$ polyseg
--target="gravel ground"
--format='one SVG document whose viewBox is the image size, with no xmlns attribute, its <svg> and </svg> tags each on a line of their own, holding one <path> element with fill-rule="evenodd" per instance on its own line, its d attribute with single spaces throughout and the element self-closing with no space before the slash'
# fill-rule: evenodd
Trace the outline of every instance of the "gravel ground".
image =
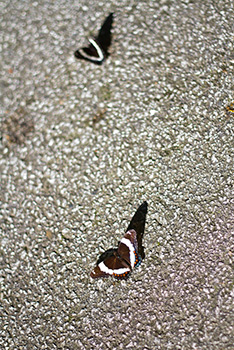
<svg viewBox="0 0 234 350">
<path fill-rule="evenodd" d="M 1 185 L 0 239 L 1 243 L 0 316 L 0 348 L 5 349 L 114 349 L 219 350 L 234 349 L 234 195 L 233 191 L 234 145 L 234 113 L 226 108 L 234 101 L 233 77 L 234 67 L 234 53 L 233 2 L 225 0 L 173 1 L 168 0 L 122 1 L 120 6 L 118 1 L 28 1 L 7 0 L 1 3 L 1 115 L 1 147 L 0 151 Z M 123 235 L 135 210 L 145 199 L 149 205 L 144 240 L 146 258 L 127 281 L 115 282 L 111 279 L 92 280 L 89 275 L 99 254 L 108 248 L 115 247 Z M 102 66 L 75 59 L 73 53 L 79 47 L 87 43 L 87 36 L 97 33 L 104 18 L 111 12 L 115 13 L 111 54 Z"/>
</svg>

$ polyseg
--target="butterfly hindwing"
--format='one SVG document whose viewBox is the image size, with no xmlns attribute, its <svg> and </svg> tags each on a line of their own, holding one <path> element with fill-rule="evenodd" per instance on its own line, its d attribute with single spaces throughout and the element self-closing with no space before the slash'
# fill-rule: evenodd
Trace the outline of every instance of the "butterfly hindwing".
<svg viewBox="0 0 234 350">
<path fill-rule="evenodd" d="M 129 274 L 131 270 L 129 266 L 115 253 L 113 253 L 113 255 L 100 262 L 94 269 L 91 273 L 91 277 L 96 278 L 113 276 L 117 278 L 125 278 Z"/>
</svg>

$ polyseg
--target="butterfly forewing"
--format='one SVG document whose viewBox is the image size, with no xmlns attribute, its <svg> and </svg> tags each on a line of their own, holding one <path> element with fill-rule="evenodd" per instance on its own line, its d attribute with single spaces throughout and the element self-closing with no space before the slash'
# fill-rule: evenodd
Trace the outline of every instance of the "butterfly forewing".
<svg viewBox="0 0 234 350">
<path fill-rule="evenodd" d="M 138 252 L 137 236 L 136 231 L 132 229 L 132 230 L 127 231 L 127 232 L 124 236 L 120 242 L 118 249 L 118 253 L 120 257 L 128 263 L 131 269 L 131 270 L 137 265 L 140 260 L 140 258 Z"/>
<path fill-rule="evenodd" d="M 100 269 L 99 265 L 97 266 L 96 266 L 90 274 L 91 277 L 94 278 L 108 277 L 111 276 L 107 273 L 106 273 Z"/>
</svg>

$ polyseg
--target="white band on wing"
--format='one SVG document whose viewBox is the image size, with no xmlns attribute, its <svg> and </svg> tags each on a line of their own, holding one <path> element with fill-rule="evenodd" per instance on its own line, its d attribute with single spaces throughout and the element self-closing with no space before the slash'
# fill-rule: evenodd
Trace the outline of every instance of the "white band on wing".
<svg viewBox="0 0 234 350">
<path fill-rule="evenodd" d="M 95 40 L 91 39 L 89 39 L 89 42 L 94 46 L 97 51 L 99 57 L 97 58 L 95 58 L 95 60 L 100 61 L 102 61 L 104 58 L 103 52 L 102 51 L 98 44 L 97 44 Z M 92 59 L 94 59 L 93 56 Z"/>
<path fill-rule="evenodd" d="M 135 265 L 136 258 L 134 253 L 135 249 L 133 245 L 130 240 L 126 238 L 122 238 L 121 241 L 121 243 L 125 244 L 129 249 L 130 259 L 130 261 L 132 269 L 134 268 L 134 263 Z"/>
<path fill-rule="evenodd" d="M 128 268 L 113 269 L 113 270 L 108 268 L 104 263 L 105 262 L 101 262 L 98 266 L 99 266 L 100 270 L 105 273 L 112 275 L 114 274 L 118 274 L 120 275 L 130 271 L 130 269 Z"/>
<path fill-rule="evenodd" d="M 78 50 L 79 52 L 83 57 L 92 61 L 98 62 L 102 62 L 104 59 L 104 55 L 101 49 L 95 41 L 96 40 L 90 39 L 89 40 L 89 41 L 95 48 L 97 52 L 98 56 L 98 57 L 93 56 L 89 55 L 85 52 L 83 48 Z"/>
</svg>

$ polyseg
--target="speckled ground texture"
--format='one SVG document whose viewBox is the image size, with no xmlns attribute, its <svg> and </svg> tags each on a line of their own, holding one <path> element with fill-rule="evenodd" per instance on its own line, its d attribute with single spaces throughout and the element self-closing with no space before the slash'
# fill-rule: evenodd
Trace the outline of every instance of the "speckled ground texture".
<svg viewBox="0 0 234 350">
<path fill-rule="evenodd" d="M 234 349 L 234 206 L 233 183 L 234 155 L 234 114 L 225 108 L 234 101 L 233 77 L 234 67 L 233 1 L 172 1 L 168 0 L 150 1 L 110 1 L 26 1 L 7 0 L 1 4 L 1 147 L 0 151 L 1 187 L 0 237 L 1 241 L 0 320 L 0 349 L 65 349 L 214 350 Z M 100 253 L 109 248 L 116 247 L 136 209 L 146 199 L 149 205 L 144 241 L 146 258 L 127 281 L 92 280 L 89 275 Z M 111 12 L 115 13 L 111 55 L 102 66 L 75 59 L 73 53 L 77 48 L 86 44 L 89 36 L 96 33 L 104 19 Z"/>
</svg>

